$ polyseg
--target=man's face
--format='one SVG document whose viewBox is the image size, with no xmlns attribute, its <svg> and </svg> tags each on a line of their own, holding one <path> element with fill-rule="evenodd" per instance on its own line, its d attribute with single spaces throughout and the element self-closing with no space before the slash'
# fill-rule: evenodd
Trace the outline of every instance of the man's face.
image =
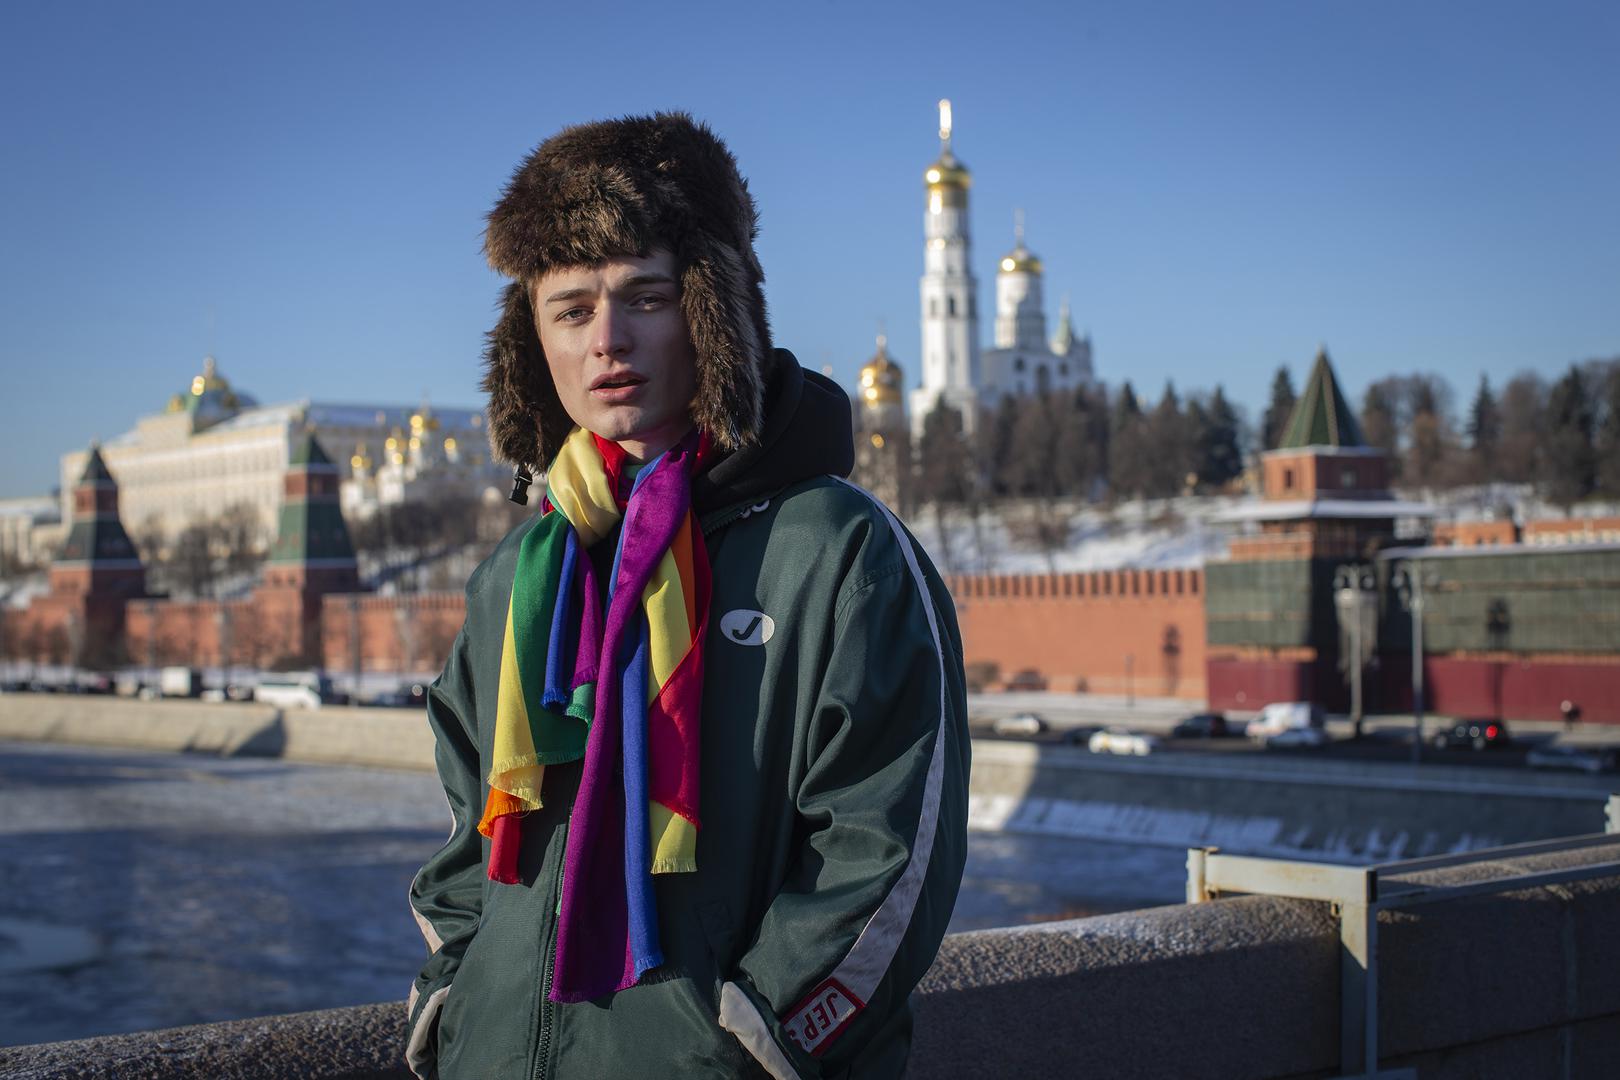
<svg viewBox="0 0 1620 1080">
<path fill-rule="evenodd" d="M 573 421 L 600 437 L 619 443 L 636 459 L 646 461 L 674 445 L 692 427 L 688 410 L 696 389 L 695 355 L 681 305 L 673 255 L 656 249 L 646 257 L 616 257 L 596 266 L 556 269 L 532 285 L 536 327 L 560 400 Z"/>
</svg>

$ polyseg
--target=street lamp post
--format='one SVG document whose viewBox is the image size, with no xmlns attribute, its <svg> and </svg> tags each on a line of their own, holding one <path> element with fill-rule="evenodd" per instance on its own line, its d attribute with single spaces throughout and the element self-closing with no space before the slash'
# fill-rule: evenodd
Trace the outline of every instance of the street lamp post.
<svg viewBox="0 0 1620 1080">
<path fill-rule="evenodd" d="M 1423 622 L 1425 606 L 1425 589 L 1437 586 L 1439 578 L 1435 573 L 1409 561 L 1396 569 L 1394 579 L 1398 593 L 1404 606 L 1412 615 L 1412 691 L 1414 726 L 1413 763 L 1421 760 L 1425 704 L 1424 695 L 1424 655 Z"/>
<path fill-rule="evenodd" d="M 1363 672 L 1368 654 L 1372 649 L 1377 626 L 1368 618 L 1376 612 L 1376 579 L 1369 567 L 1362 565 L 1345 565 L 1337 569 L 1333 583 L 1335 606 L 1341 628 L 1349 631 L 1351 657 L 1347 672 L 1351 689 L 1351 711 L 1355 737 L 1360 738 L 1363 733 L 1364 709 Z"/>
</svg>

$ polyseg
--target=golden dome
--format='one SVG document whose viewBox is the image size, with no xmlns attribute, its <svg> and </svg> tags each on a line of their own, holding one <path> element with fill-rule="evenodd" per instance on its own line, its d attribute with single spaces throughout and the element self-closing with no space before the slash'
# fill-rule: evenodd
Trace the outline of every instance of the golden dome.
<svg viewBox="0 0 1620 1080">
<path fill-rule="evenodd" d="M 937 161 L 928 167 L 924 175 L 925 182 L 930 190 L 951 188 L 961 190 L 968 189 L 971 185 L 971 177 L 969 171 L 949 150 L 945 150 Z"/>
<path fill-rule="evenodd" d="M 886 353 L 886 337 L 879 334 L 877 354 L 860 369 L 858 380 L 860 397 L 864 406 L 875 406 L 897 404 L 901 402 L 903 385 L 903 371 Z"/>
<path fill-rule="evenodd" d="M 235 411 L 242 406 L 243 400 L 234 390 L 228 380 L 218 373 L 215 358 L 206 355 L 202 372 L 192 379 L 187 392 L 172 397 L 168 406 L 169 411 L 195 410 L 202 409 Z"/>
<path fill-rule="evenodd" d="M 1021 242 L 999 261 L 998 268 L 1001 273 L 1013 273 L 1017 272 L 1039 274 L 1043 273 L 1043 265 L 1040 259 L 1032 253 Z"/>
</svg>

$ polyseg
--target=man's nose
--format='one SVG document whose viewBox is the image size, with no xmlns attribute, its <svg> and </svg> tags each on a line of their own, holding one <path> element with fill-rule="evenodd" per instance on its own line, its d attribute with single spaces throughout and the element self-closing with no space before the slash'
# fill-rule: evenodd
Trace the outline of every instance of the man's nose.
<svg viewBox="0 0 1620 1080">
<path fill-rule="evenodd" d="M 616 356 L 628 353 L 631 345 L 630 322 L 626 314 L 615 303 L 607 302 L 600 307 L 594 325 L 593 351 L 599 355 Z"/>
</svg>

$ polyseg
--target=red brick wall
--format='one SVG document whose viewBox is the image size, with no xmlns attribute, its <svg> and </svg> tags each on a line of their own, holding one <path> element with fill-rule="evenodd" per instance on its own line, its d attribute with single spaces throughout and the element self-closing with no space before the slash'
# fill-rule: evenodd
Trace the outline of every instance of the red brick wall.
<svg viewBox="0 0 1620 1080">
<path fill-rule="evenodd" d="M 1429 656 L 1424 665 L 1426 706 L 1428 712 L 1445 716 L 1561 721 L 1561 703 L 1567 699 L 1580 707 L 1582 722 L 1620 723 L 1620 656 L 1446 656 Z M 1386 656 L 1384 690 L 1380 704 L 1385 709 L 1410 709 L 1410 664 L 1404 658 Z"/>
<path fill-rule="evenodd" d="M 1050 575 L 961 575 L 948 578 L 963 636 L 965 660 L 968 664 L 995 664 L 1004 683 L 1026 669 L 1039 673 L 1051 690 L 1203 699 L 1205 692 L 1205 630 L 1202 571 L 1188 570 L 1132 570 Z"/>
<path fill-rule="evenodd" d="M 1620 518 L 1614 517 L 1546 519 L 1527 522 L 1524 531 L 1525 541 L 1531 543 L 1563 542 L 1568 543 L 1612 542 L 1620 539 Z"/>
<path fill-rule="evenodd" d="M 462 592 L 435 592 L 392 596 L 365 594 L 329 594 L 322 598 L 320 618 L 324 665 L 329 672 L 345 673 L 355 671 L 357 654 L 361 671 L 390 671 L 404 673 L 436 673 L 441 670 L 466 614 Z"/>
<path fill-rule="evenodd" d="M 1447 522 L 1437 523 L 1433 530 L 1433 543 L 1438 546 L 1468 547 L 1513 544 L 1519 542 L 1518 526 L 1510 519 L 1489 521 Z"/>
<path fill-rule="evenodd" d="M 127 663 L 137 666 L 185 665 L 194 667 L 257 666 L 271 662 L 279 655 L 268 635 L 271 627 L 253 599 L 228 601 L 210 600 L 186 601 L 158 599 L 130 601 L 125 613 Z M 228 612 L 228 627 L 220 613 Z"/>
</svg>

